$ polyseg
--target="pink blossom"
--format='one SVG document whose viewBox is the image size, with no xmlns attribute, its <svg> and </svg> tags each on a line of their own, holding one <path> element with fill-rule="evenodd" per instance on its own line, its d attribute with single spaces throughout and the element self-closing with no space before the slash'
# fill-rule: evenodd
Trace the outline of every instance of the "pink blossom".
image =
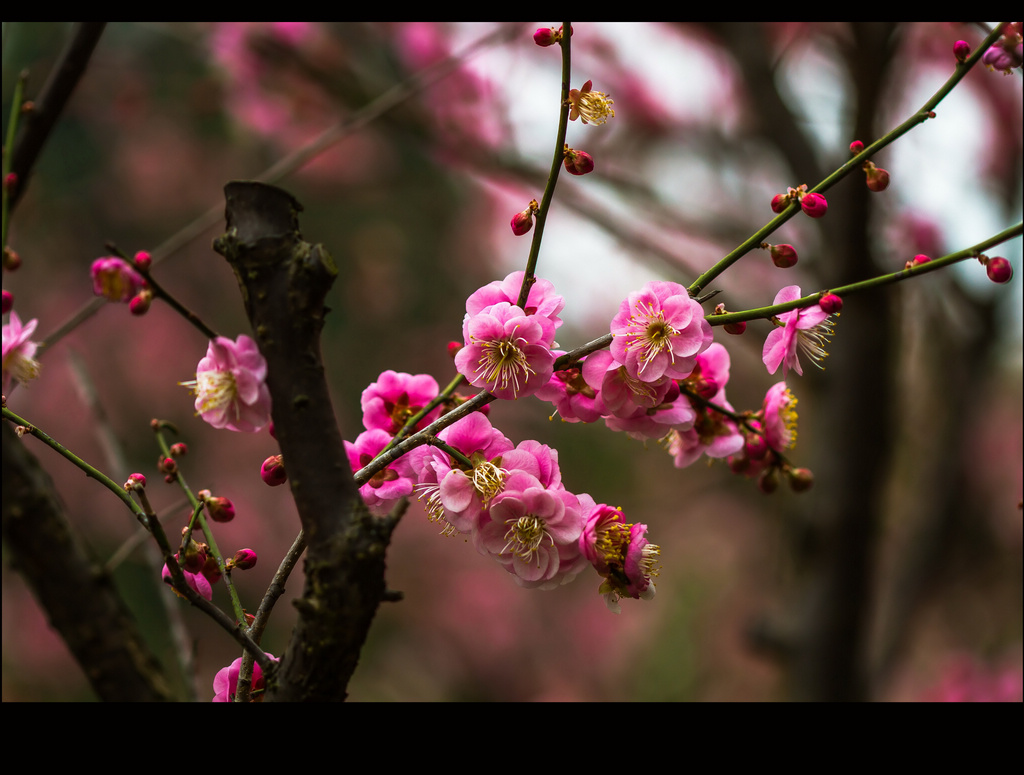
<svg viewBox="0 0 1024 775">
<path fill-rule="evenodd" d="M 205 577 L 201 571 L 194 573 L 184 568 L 181 569 L 186 582 L 195 592 L 208 601 L 212 600 L 213 591 L 210 581 Z M 171 574 L 166 564 L 162 568 L 162 579 L 165 583 L 170 584 L 172 579 Z M 176 595 L 181 596 L 175 589 Z"/>
<path fill-rule="evenodd" d="M 210 342 L 206 356 L 198 364 L 195 380 L 179 383 L 190 388 L 196 397 L 195 406 L 196 412 L 213 427 L 245 432 L 257 432 L 270 422 L 271 398 L 266 384 L 267 366 L 255 342 L 247 335 L 240 335 L 235 342 L 225 337 L 218 337 Z"/>
<path fill-rule="evenodd" d="M 413 375 L 388 370 L 380 374 L 376 382 L 370 384 L 362 393 L 361 402 L 364 426 L 367 430 L 382 429 L 392 435 L 397 434 L 407 422 L 440 393 L 436 380 L 428 374 Z M 424 428 L 438 416 L 441 408 L 435 407 L 416 425 L 416 431 Z"/>
<path fill-rule="evenodd" d="M 693 463 L 703 454 L 713 458 L 720 458 L 735 454 L 743 447 L 744 440 L 735 423 L 725 415 L 696 399 L 690 399 L 695 415 L 691 428 L 676 428 L 671 431 L 664 443 L 677 468 L 683 468 Z M 685 381 L 680 381 L 680 386 L 702 397 L 711 403 L 731 412 L 733 408 L 725 398 L 725 386 L 729 379 L 730 357 L 727 350 L 722 345 L 715 343 L 699 356 L 693 372 Z"/>
<path fill-rule="evenodd" d="M 588 383 L 583 374 L 582 365 L 555 371 L 547 384 L 537 391 L 536 396 L 540 399 L 554 404 L 557 412 L 565 422 L 596 422 L 606 411 L 599 389 L 600 383 L 595 387 Z M 564 353 L 555 350 L 556 357 Z"/>
<path fill-rule="evenodd" d="M 608 118 L 615 116 L 615 111 L 609 107 L 614 103 L 605 93 L 592 90 L 592 80 L 587 80 L 581 89 L 571 89 L 569 95 L 569 100 L 571 104 L 569 119 L 575 121 L 578 117 L 583 124 L 592 123 L 596 126 L 604 124 Z"/>
<path fill-rule="evenodd" d="M 412 494 L 414 485 L 414 476 L 407 457 L 401 457 L 376 473 L 370 480 L 360 487 L 360 494 L 371 513 L 376 516 L 385 516 L 399 499 Z M 360 434 L 353 444 L 345 440 L 344 445 L 354 473 L 370 463 L 392 441 L 392 436 L 386 431 L 379 429 L 372 429 Z"/>
<path fill-rule="evenodd" d="M 103 257 L 95 260 L 91 266 L 91 275 L 95 295 L 104 297 L 111 301 L 129 303 L 146 285 L 146 281 L 128 262 L 116 257 Z"/>
<path fill-rule="evenodd" d="M 649 282 L 641 291 L 631 293 L 620 305 L 620 310 L 611 323 L 613 338 L 610 350 L 615 359 L 624 365 L 629 376 L 650 383 L 667 376 L 673 378 L 687 378 L 694 367 L 697 355 L 712 344 L 712 331 L 704 316 L 702 306 L 690 297 L 686 289 L 677 283 L 665 281 Z"/>
<path fill-rule="evenodd" d="M 661 404 L 648 409 L 638 408 L 628 416 L 609 416 L 604 419 L 608 428 L 614 431 L 621 431 L 638 440 L 663 438 L 670 429 L 691 429 L 696 416 L 693 408 L 688 400 L 682 395 L 675 380 L 670 380 L 667 392 Z"/>
<path fill-rule="evenodd" d="M 605 409 L 601 415 L 611 414 L 617 417 L 627 418 L 635 415 L 638 408 L 651 409 L 660 405 L 670 389 L 671 379 L 667 376 L 651 382 L 642 381 L 629 375 L 625 367 L 606 350 L 601 350 L 588 356 L 583 365 L 582 374 L 587 384 L 598 386 L 600 396 Z"/>
<path fill-rule="evenodd" d="M 471 317 L 496 304 L 506 302 L 513 305 L 517 304 L 526 272 L 520 270 L 509 274 L 504 280 L 492 282 L 471 294 L 466 303 L 466 311 Z M 557 314 L 564 308 L 565 302 L 564 297 L 557 293 L 550 281 L 535 277 L 528 293 L 524 311 L 528 315 L 538 315 L 551 321 L 555 330 L 563 324 Z"/>
<path fill-rule="evenodd" d="M 769 373 L 774 374 L 781 364 L 785 375 L 790 367 L 802 376 L 803 372 L 798 356 L 799 349 L 819 368 L 823 368 L 819 362 L 828 356 L 824 348 L 829 341 L 833 331 L 829 316 L 817 303 L 810 306 L 779 314 L 775 319 L 781 324 L 769 333 L 764 345 L 762 358 Z M 792 285 L 780 290 L 774 300 L 775 306 L 801 298 L 800 286 Z"/>
<path fill-rule="evenodd" d="M 767 391 L 763 404 L 763 425 L 764 437 L 768 447 L 778 452 L 782 452 L 793 447 L 796 441 L 797 414 L 795 409 L 797 401 L 784 382 L 778 382 Z"/>
<path fill-rule="evenodd" d="M 241 669 L 242 657 L 233 661 L 230 666 L 223 668 L 216 674 L 213 684 L 215 695 L 212 702 L 233 702 L 237 691 L 237 684 Z M 254 663 L 251 679 L 251 693 L 252 701 L 261 701 L 263 692 L 265 688 L 265 679 L 261 668 L 258 663 Z M 276 662 L 281 661 L 269 652 L 265 654 Z"/>
<path fill-rule="evenodd" d="M 512 400 L 533 394 L 550 380 L 553 369 L 554 357 L 550 349 L 554 328 L 551 321 L 538 315 L 527 315 L 518 307 L 506 302 L 500 302 L 475 315 L 467 314 L 463 328 L 465 347 L 455 355 L 456 369 L 475 387 L 485 389 L 500 399 Z"/>
<path fill-rule="evenodd" d="M 579 554 L 578 541 L 583 525 L 580 503 L 576 496 L 565 490 L 545 489 L 535 478 L 519 470 L 507 478 L 505 489 L 492 500 L 488 513 L 482 518 L 479 529 L 472 536 L 479 551 L 493 557 L 513 575 L 521 586 L 556 586 L 566 580 L 559 574 L 566 566 L 576 568 Z"/>
<path fill-rule="evenodd" d="M 12 311 L 10 315 L 9 323 L 2 327 L 2 374 L 3 392 L 8 394 L 13 382 L 26 383 L 38 377 L 40 365 L 34 358 L 38 344 L 29 340 L 37 326 L 37 320 L 33 319 L 23 326 L 17 313 Z"/>
<path fill-rule="evenodd" d="M 623 596 L 635 599 L 652 599 L 656 591 L 651 579 L 658 574 L 657 562 L 660 556 L 660 548 L 646 540 L 647 526 L 643 524 L 627 524 L 621 511 L 601 503 L 584 512 L 584 526 L 579 539 L 579 549 L 604 579 L 599 591 L 604 595 L 609 609 L 616 613 L 622 612 L 618 602 Z"/>
</svg>

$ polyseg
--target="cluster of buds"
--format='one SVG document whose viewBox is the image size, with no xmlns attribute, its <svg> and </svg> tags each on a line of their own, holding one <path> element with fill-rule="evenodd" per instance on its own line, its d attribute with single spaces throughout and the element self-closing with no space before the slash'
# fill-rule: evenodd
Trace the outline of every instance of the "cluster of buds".
<svg viewBox="0 0 1024 775">
<path fill-rule="evenodd" d="M 562 39 L 564 34 L 563 29 L 564 25 L 557 28 L 538 28 L 533 35 L 534 42 L 539 46 L 546 47 L 559 43 Z M 571 24 L 569 33 L 571 37 L 573 33 Z"/>
<path fill-rule="evenodd" d="M 743 446 L 739 453 L 728 458 L 730 469 L 735 473 L 757 479 L 759 489 L 767 495 L 777 490 L 781 478 L 785 478 L 794 492 L 806 492 L 813 484 L 813 475 L 810 469 L 793 467 L 785 458 L 783 453 L 795 445 L 797 419 L 796 400 L 783 382 L 773 386 L 767 393 L 761 410 L 755 413 L 748 413 L 743 430 Z"/>
<path fill-rule="evenodd" d="M 776 194 L 771 201 L 771 208 L 775 213 L 779 214 L 786 210 L 793 201 L 799 202 L 804 213 L 811 217 L 818 218 L 825 216 L 828 205 L 824 196 L 818 193 L 808 192 L 806 183 L 796 188 L 789 187 L 786 194 Z"/>
<path fill-rule="evenodd" d="M 522 236 L 528 233 L 532 229 L 534 216 L 539 208 L 537 201 L 534 198 L 524 210 L 515 214 L 511 220 L 511 226 L 513 233 L 517 236 Z"/>
<path fill-rule="evenodd" d="M 170 484 L 177 480 L 178 476 L 178 468 L 177 463 L 173 457 L 165 457 L 158 460 L 157 465 L 157 470 L 164 474 L 165 482 Z"/>
<path fill-rule="evenodd" d="M 978 259 L 981 264 L 986 267 L 987 276 L 992 281 L 996 283 L 1003 284 L 1008 283 L 1012 278 L 1012 266 L 1006 258 L 1002 257 L 989 257 L 981 254 Z"/>
</svg>

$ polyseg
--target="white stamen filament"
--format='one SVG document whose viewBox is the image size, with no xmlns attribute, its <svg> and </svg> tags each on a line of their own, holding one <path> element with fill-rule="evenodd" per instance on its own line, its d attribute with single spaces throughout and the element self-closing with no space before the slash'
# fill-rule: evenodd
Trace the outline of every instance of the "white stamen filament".
<svg viewBox="0 0 1024 775">
<path fill-rule="evenodd" d="M 824 348 L 830 343 L 830 338 L 833 334 L 833 326 L 830 317 L 810 329 L 798 330 L 797 335 L 798 347 L 818 368 L 824 370 L 821 361 L 829 355 Z"/>
</svg>

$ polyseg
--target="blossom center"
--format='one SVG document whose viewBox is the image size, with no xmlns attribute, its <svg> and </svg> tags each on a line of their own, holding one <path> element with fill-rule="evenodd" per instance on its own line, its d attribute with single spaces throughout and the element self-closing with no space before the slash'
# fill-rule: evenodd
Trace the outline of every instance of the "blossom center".
<svg viewBox="0 0 1024 775">
<path fill-rule="evenodd" d="M 491 462 L 484 461 L 474 467 L 472 478 L 473 484 L 485 505 L 504 489 L 507 472 L 503 469 Z"/>
<path fill-rule="evenodd" d="M 525 383 L 528 374 L 536 374 L 529 364 L 525 354 L 518 343 L 526 341 L 520 337 L 509 336 L 503 339 L 486 341 L 481 344 L 483 353 L 478 362 L 476 377 L 489 384 L 492 392 L 498 389 L 504 390 L 512 385 L 513 395 L 517 395 L 521 387 L 520 378 Z"/>
<path fill-rule="evenodd" d="M 671 339 L 680 332 L 666 321 L 663 310 L 654 310 L 648 303 L 637 304 L 637 312 L 632 315 L 628 324 L 628 331 L 626 335 L 629 339 L 626 346 L 626 350 L 637 349 L 639 363 L 638 374 L 642 372 L 651 361 L 661 353 L 667 350 L 672 363 L 674 363 L 674 354 L 671 347 Z"/>
<path fill-rule="evenodd" d="M 229 371 L 212 370 L 197 374 L 196 380 L 179 383 L 183 386 L 189 387 L 199 400 L 198 405 L 198 413 L 202 414 L 229 405 L 236 400 L 238 393 L 234 374 Z"/>
<path fill-rule="evenodd" d="M 554 542 L 547 530 L 544 520 L 534 515 L 528 514 L 517 519 L 505 521 L 510 526 L 504 537 L 507 542 L 501 553 L 510 551 L 525 562 L 529 562 L 534 556 L 545 538 L 546 537 L 553 546 Z"/>
<path fill-rule="evenodd" d="M 609 117 L 614 117 L 615 111 L 610 106 L 615 103 L 605 93 L 598 91 L 580 91 L 573 103 L 584 123 L 592 123 L 597 126 L 605 123 Z"/>
</svg>

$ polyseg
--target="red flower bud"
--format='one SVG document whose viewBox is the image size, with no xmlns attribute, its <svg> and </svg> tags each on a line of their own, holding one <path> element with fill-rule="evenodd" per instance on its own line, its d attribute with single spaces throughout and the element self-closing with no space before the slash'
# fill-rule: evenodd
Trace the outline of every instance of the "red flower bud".
<svg viewBox="0 0 1024 775">
<path fill-rule="evenodd" d="M 134 262 L 136 267 L 144 271 L 147 271 L 151 265 L 152 260 L 149 252 L 145 251 L 138 251 L 134 257 Z"/>
<path fill-rule="evenodd" d="M 819 218 L 824 216 L 827 210 L 828 205 L 824 196 L 817 193 L 808 193 L 803 196 L 801 200 L 801 206 L 804 212 L 810 217 Z"/>
<path fill-rule="evenodd" d="M 577 176 L 586 174 L 592 171 L 595 166 L 593 158 L 589 153 L 572 149 L 566 145 L 564 153 L 565 153 L 564 166 L 569 173 Z"/>
<path fill-rule="evenodd" d="M 859 140 L 855 140 L 850 144 L 849 148 L 852 155 L 856 155 L 861 152 L 864 148 L 864 144 Z"/>
<path fill-rule="evenodd" d="M 257 559 L 257 554 L 252 550 L 247 548 L 238 550 L 230 562 L 233 567 L 242 570 L 250 569 L 255 566 Z"/>
<path fill-rule="evenodd" d="M 462 342 L 454 341 L 450 341 L 447 346 L 447 350 L 450 357 L 454 359 L 457 353 L 462 349 L 464 345 Z"/>
<path fill-rule="evenodd" d="M 991 281 L 1002 284 L 1007 283 L 1012 279 L 1012 266 L 1006 258 L 1000 257 L 991 257 L 986 262 L 986 272 Z"/>
<path fill-rule="evenodd" d="M 2 290 L 2 314 L 8 313 L 13 307 L 13 294 L 6 290 Z"/>
<path fill-rule="evenodd" d="M 206 507 L 208 515 L 215 521 L 224 523 L 229 522 L 235 518 L 235 509 L 231 501 L 225 497 L 215 496 L 206 499 Z"/>
<path fill-rule="evenodd" d="M 275 455 L 267 458 L 262 465 L 260 473 L 261 477 L 266 484 L 270 486 L 279 486 L 287 481 L 287 475 L 284 468 L 282 455 Z"/>
<path fill-rule="evenodd" d="M 843 303 L 841 298 L 835 294 L 830 293 L 824 295 L 819 301 L 819 305 L 822 310 L 829 314 L 837 314 L 842 308 Z"/>
<path fill-rule="evenodd" d="M 890 176 L 887 170 L 876 167 L 871 161 L 866 161 L 863 166 L 866 173 L 866 184 L 869 189 L 874 192 L 879 192 L 884 190 L 888 187 L 890 180 Z"/>
<path fill-rule="evenodd" d="M 515 214 L 511 220 L 511 226 L 513 233 L 517 236 L 523 236 L 531 230 L 533 223 L 533 215 L 536 211 L 538 207 L 536 200 L 531 200 L 530 205 L 522 211 Z"/>
<path fill-rule="evenodd" d="M 144 489 L 146 485 L 146 477 L 140 473 L 133 473 L 128 478 L 124 485 L 126 491 L 134 489 Z"/>
<path fill-rule="evenodd" d="M 954 55 L 958 62 L 961 63 L 965 62 L 971 53 L 971 47 L 965 40 L 959 40 L 954 43 L 953 50 Z"/>
<path fill-rule="evenodd" d="M 794 492 L 805 492 L 813 487 L 814 479 L 813 474 L 808 468 L 797 468 L 788 472 L 789 483 L 791 488 Z"/>
<path fill-rule="evenodd" d="M 554 28 L 538 28 L 533 35 L 534 42 L 539 46 L 546 47 L 556 44 L 559 40 L 560 36 Z"/>
<path fill-rule="evenodd" d="M 147 288 L 141 291 L 129 301 L 129 310 L 131 314 L 138 316 L 145 314 L 150 307 L 153 296 L 151 290 Z"/>
<path fill-rule="evenodd" d="M 780 268 L 789 268 L 797 264 L 798 256 L 793 246 L 789 244 L 781 244 L 779 245 L 773 245 L 769 246 L 769 251 L 774 265 Z"/>
<path fill-rule="evenodd" d="M 724 330 L 728 333 L 734 335 L 740 335 L 744 333 L 746 328 L 746 322 L 744 321 L 734 323 L 730 323 L 723 326 Z"/>
<path fill-rule="evenodd" d="M 788 195 L 784 194 L 776 194 L 771 201 L 771 209 L 778 214 L 783 212 L 790 204 L 790 199 Z"/>
</svg>

